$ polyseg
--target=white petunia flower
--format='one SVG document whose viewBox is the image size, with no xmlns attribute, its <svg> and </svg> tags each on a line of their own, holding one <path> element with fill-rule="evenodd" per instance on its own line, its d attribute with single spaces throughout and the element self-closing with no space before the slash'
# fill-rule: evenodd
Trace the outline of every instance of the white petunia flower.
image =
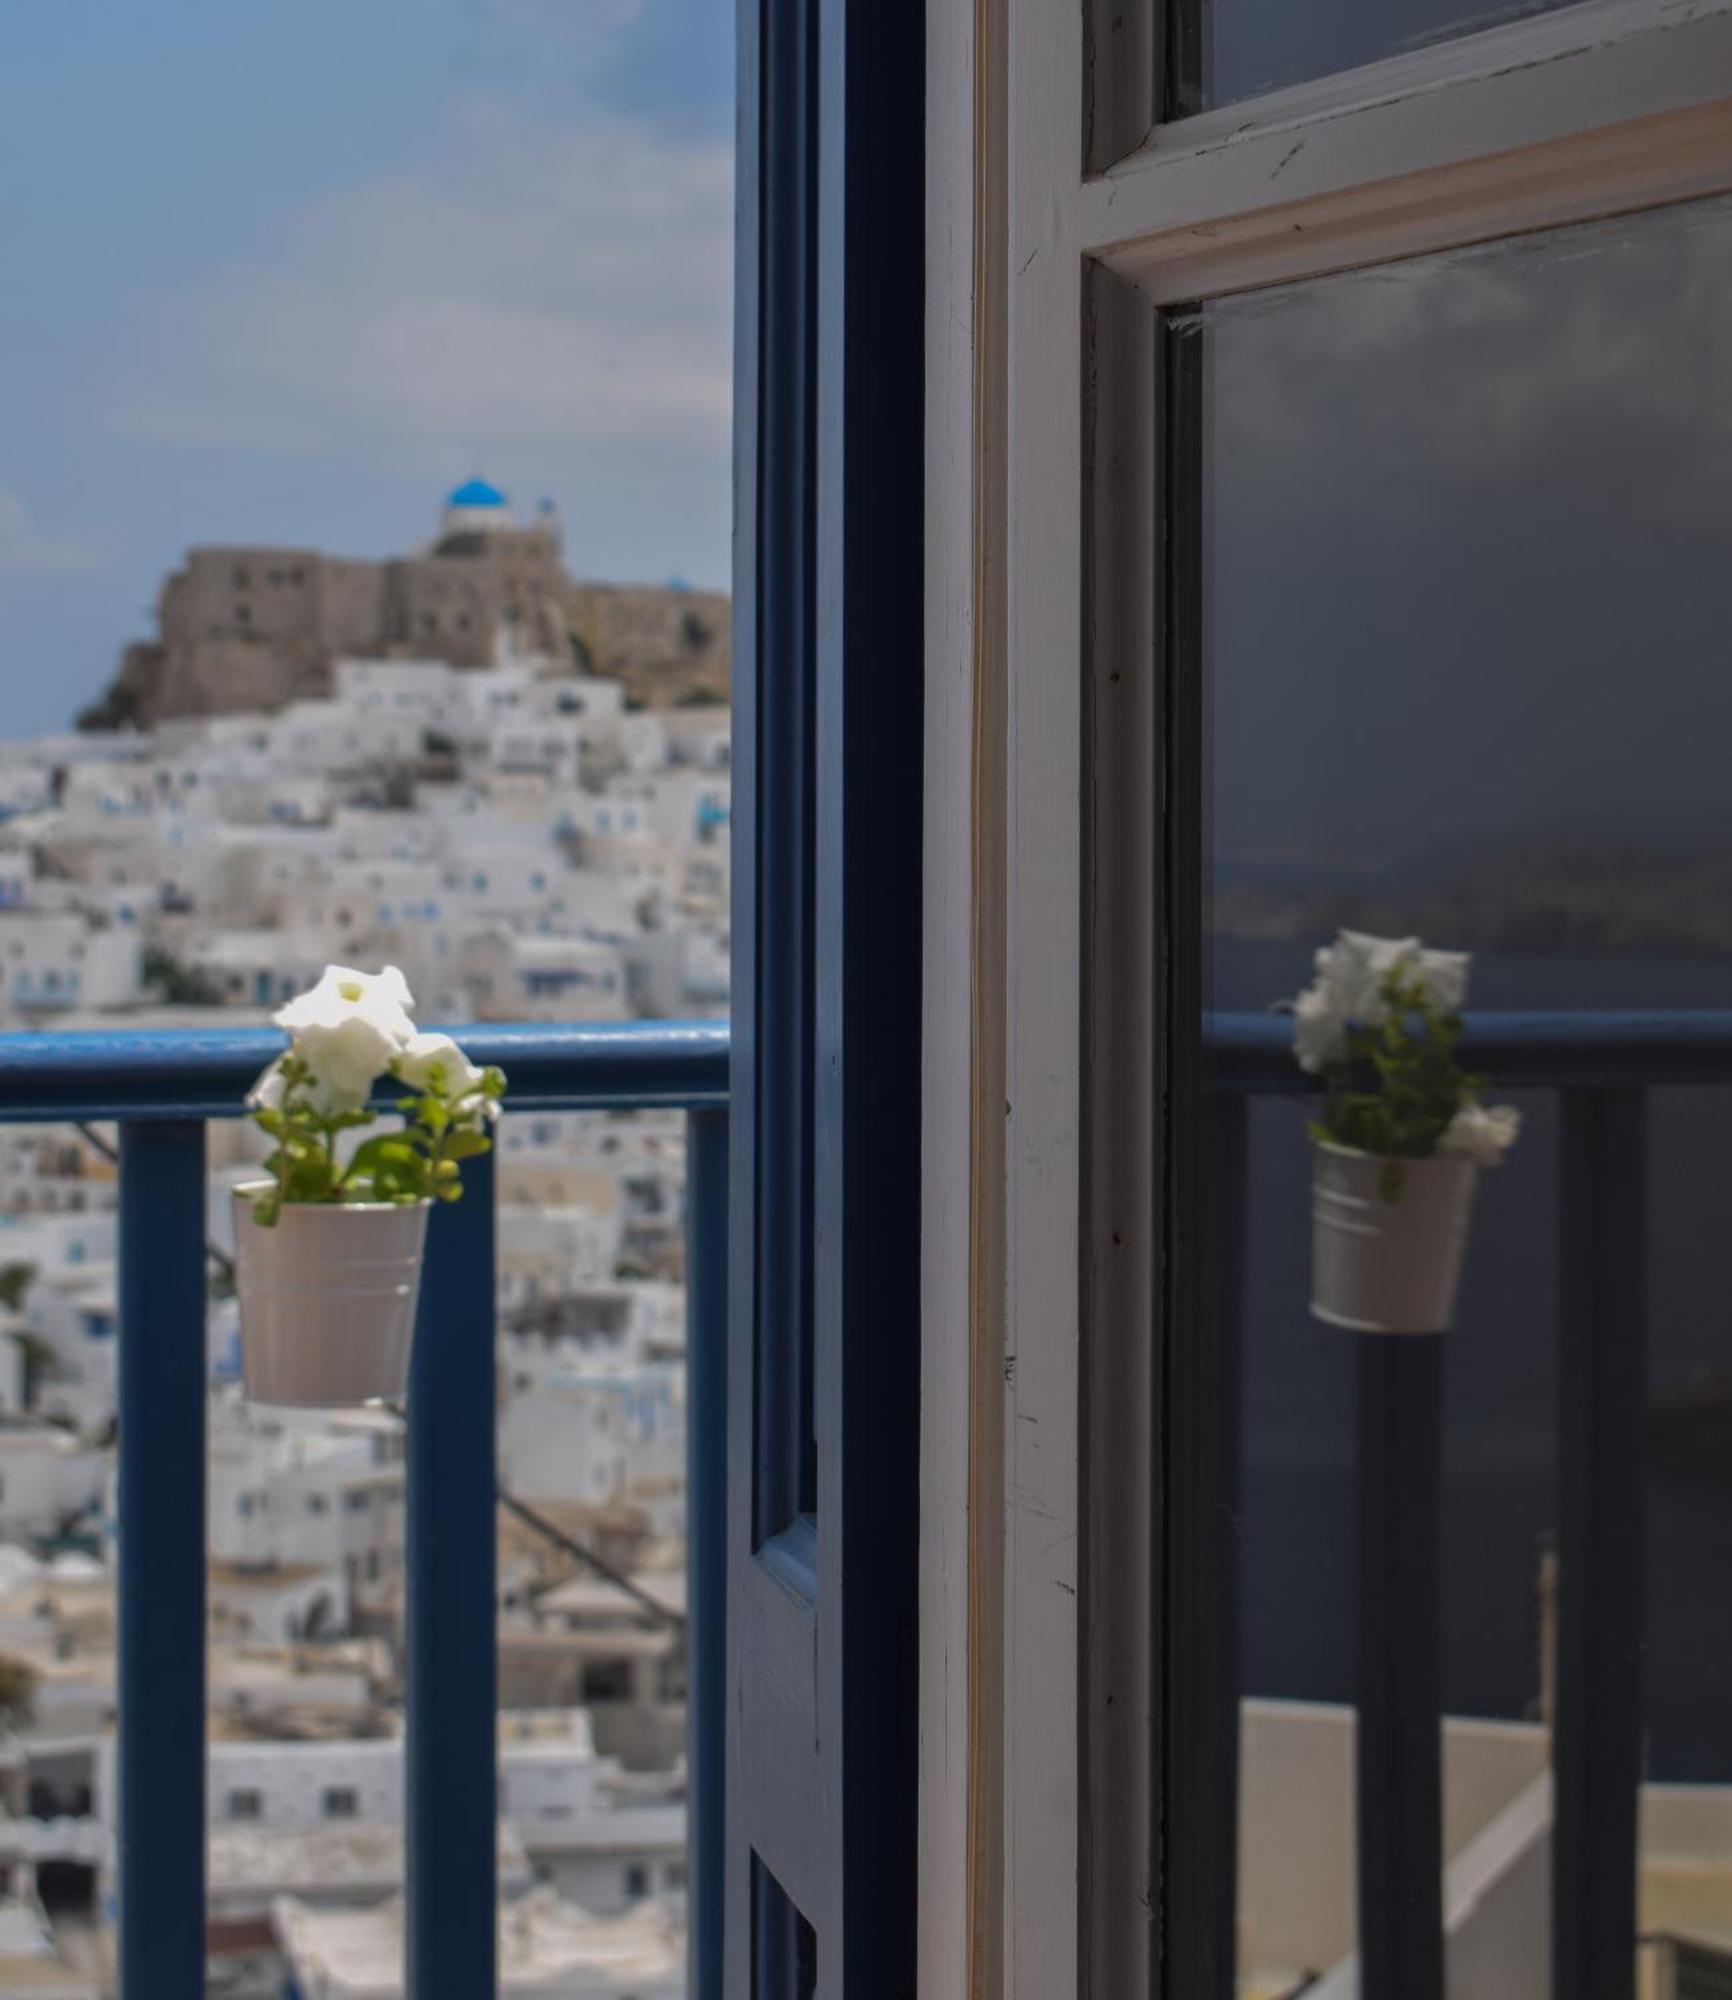
<svg viewBox="0 0 1732 2000">
<path fill-rule="evenodd" d="M 415 1034 L 412 1016 L 414 1002 L 402 972 L 392 965 L 375 975 L 340 965 L 328 965 L 315 986 L 285 1004 L 273 1017 L 275 1023 L 293 1036 L 308 1027 L 330 1027 L 357 1013 L 376 1022 L 382 1029 L 395 1033 L 401 1046 Z"/>
<path fill-rule="evenodd" d="M 1318 951 L 1316 962 L 1318 984 L 1331 1010 L 1345 1019 L 1371 1021 L 1381 1018 L 1381 983 L 1389 971 L 1418 957 L 1421 948 L 1417 938 L 1385 939 L 1343 929 L 1332 944 Z"/>
<path fill-rule="evenodd" d="M 1301 993 L 1294 1005 L 1294 1040 L 1297 1059 L 1302 1069 L 1313 1074 L 1346 1058 L 1348 1018 L 1334 1007 L 1322 983 Z"/>
<path fill-rule="evenodd" d="M 281 1109 L 286 1092 L 286 1081 L 283 1074 L 282 1058 L 278 1057 L 260 1074 L 245 1097 L 245 1108 L 249 1111 L 267 1110 L 272 1111 Z"/>
<path fill-rule="evenodd" d="M 1380 1024 L 1389 1012 L 1380 989 L 1392 970 L 1420 983 L 1430 1003 L 1441 1012 L 1456 1012 L 1465 1004 L 1470 954 L 1426 949 L 1416 937 L 1390 939 L 1343 928 L 1331 944 L 1318 950 L 1315 957 L 1316 980 L 1295 1001 L 1295 1048 L 1300 1067 L 1313 1074 L 1345 1058 L 1349 1023 Z"/>
<path fill-rule="evenodd" d="M 1459 1110 L 1438 1141 L 1439 1153 L 1463 1156 L 1485 1165 L 1498 1165 L 1519 1136 L 1522 1115 L 1514 1106 L 1485 1106 L 1471 1102 Z"/>
<path fill-rule="evenodd" d="M 283 1006 L 273 1018 L 290 1035 L 295 1052 L 310 1068 L 319 1088 L 310 1098 L 321 1110 L 353 1110 L 364 1104 L 378 1078 L 388 1070 L 395 1056 L 415 1038 L 415 1028 L 409 1010 L 413 1003 L 403 974 L 393 966 L 373 976 L 343 966 L 329 966 L 316 986 Z"/>
<path fill-rule="evenodd" d="M 360 1088 L 348 1081 L 333 1082 L 314 1073 L 305 1079 L 297 1089 L 297 1100 L 322 1116 L 333 1116 L 362 1108 L 371 1093 L 373 1078 Z M 288 1093 L 280 1057 L 260 1075 L 244 1100 L 248 1111 L 280 1110 Z"/>
<path fill-rule="evenodd" d="M 432 1032 L 419 1032 L 394 1059 L 391 1072 L 413 1091 L 432 1090 L 435 1070 L 439 1071 L 440 1093 L 449 1103 L 479 1092 L 486 1071 L 474 1064 L 450 1035 Z M 489 1117 L 498 1116 L 498 1106 L 491 1097 L 478 1098 L 470 1107 Z"/>
<path fill-rule="evenodd" d="M 1458 1013 L 1466 1006 L 1471 954 L 1425 948 L 1420 951 L 1415 971 L 1431 1005 L 1441 1013 Z"/>
<path fill-rule="evenodd" d="M 1465 1004 L 1471 956 L 1466 953 L 1427 949 L 1417 938 L 1385 939 L 1343 928 L 1334 944 L 1318 953 L 1318 972 L 1337 1003 L 1353 1018 L 1376 1022 L 1384 1016 L 1381 987 L 1389 972 L 1398 971 L 1407 979 L 1418 981 L 1432 1005 L 1444 1012 L 1458 1011 Z"/>
</svg>

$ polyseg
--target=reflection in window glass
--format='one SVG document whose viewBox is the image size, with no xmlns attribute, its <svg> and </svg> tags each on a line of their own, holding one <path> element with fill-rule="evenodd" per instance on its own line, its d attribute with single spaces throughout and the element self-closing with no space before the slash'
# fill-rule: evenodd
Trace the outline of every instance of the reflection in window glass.
<svg viewBox="0 0 1732 2000">
<path fill-rule="evenodd" d="M 1472 952 L 1471 1009 L 1541 1011 L 1566 1041 L 1590 1010 L 1732 1009 L 1732 208 L 1709 204 L 1314 283 L 1205 309 L 1176 331 L 1202 456 L 1207 1007 L 1252 1021 L 1311 979 L 1314 952 L 1342 927 Z M 1245 1813 L 1240 1836 L 1239 1970 L 1283 1994 L 1352 1951 L 1353 1710 L 1362 1578 L 1357 1568 L 1354 1374 L 1369 1340 L 1311 1316 L 1311 1105 L 1273 1095 L 1252 1102 L 1243 1291 L 1242 1571 Z M 1623 1189 L 1647 1220 L 1647 1412 L 1640 1491 L 1646 1603 L 1635 1615 L 1644 1675 L 1643 1927 L 1732 1955 L 1732 1594 L 1732 1323 L 1716 1250 L 1732 1223 L 1731 1090 L 1698 1085 L 1646 1092 L 1647 1182 Z M 1563 1264 L 1595 1246 L 1560 1238 L 1560 1106 L 1555 1088 L 1513 1092 L 1527 1123 L 1507 1163 L 1481 1175 L 1454 1329 L 1442 1338 L 1442 1481 L 1438 1561 L 1447 1861 L 1542 1774 L 1550 1757 L 1560 1480 L 1559 1299 Z M 1531 1937 L 1544 1947 L 1544 1865 L 1521 1893 L 1542 1899 Z"/>
<path fill-rule="evenodd" d="M 1340 0 L 1327 8 L 1283 4 L 1283 0 L 1186 0 L 1178 14 L 1174 68 L 1179 112 L 1190 112 L 1332 74 L 1563 5 L 1566 0 L 1518 0 L 1501 5 L 1489 0 Z"/>
</svg>

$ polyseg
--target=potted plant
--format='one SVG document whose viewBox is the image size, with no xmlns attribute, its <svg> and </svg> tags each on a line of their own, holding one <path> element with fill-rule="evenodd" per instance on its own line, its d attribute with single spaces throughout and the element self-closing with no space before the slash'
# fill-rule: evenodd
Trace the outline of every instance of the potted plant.
<svg viewBox="0 0 1732 2000">
<path fill-rule="evenodd" d="M 1361 1332 L 1411 1334 L 1443 1332 L 1451 1326 L 1478 1171 L 1501 1161 L 1519 1133 L 1519 1112 L 1482 1103 L 1483 1080 L 1464 1072 L 1457 1059 L 1470 960 L 1467 954 L 1426 949 L 1417 939 L 1384 939 L 1346 930 L 1316 955 L 1317 979 L 1292 1005 L 1299 1066 L 1324 1080 L 1323 1114 L 1313 1124 L 1313 1315 L 1327 1323 Z"/>
<path fill-rule="evenodd" d="M 332 1407 L 403 1396 L 406 1388 L 428 1214 L 433 1203 L 462 1197 L 462 1161 L 487 1152 L 506 1082 L 501 1071 L 476 1067 L 449 1035 L 416 1031 L 408 985 L 395 966 L 374 975 L 331 965 L 317 984 L 274 1015 L 290 1045 L 261 1075 L 246 1099 L 248 1112 L 273 1143 L 263 1178 L 235 1188 L 236 1272 L 245 1389 L 250 1399 L 273 1404 Z M 362 1137 L 382 1116 L 370 1107 L 375 1088 L 387 1077 L 399 1086 L 396 1124 Z"/>
</svg>

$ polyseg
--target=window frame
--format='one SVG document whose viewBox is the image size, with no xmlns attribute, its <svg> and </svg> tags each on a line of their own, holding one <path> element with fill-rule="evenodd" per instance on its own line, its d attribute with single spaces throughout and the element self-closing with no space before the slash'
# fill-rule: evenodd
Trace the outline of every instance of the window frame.
<svg viewBox="0 0 1732 2000">
<path fill-rule="evenodd" d="M 1732 191 L 1732 0 L 1590 0 L 1162 125 L 1156 122 L 1167 18 L 1161 0 L 1009 0 L 999 9 L 953 0 L 928 11 L 928 162 L 926 871 L 922 1547 L 921 1988 L 1040 2000 L 1185 1990 L 1162 1979 L 1162 1857 L 1147 1840 L 1165 1798 L 1153 1697 L 1165 1591 L 1184 1582 L 1158 1572 L 1162 1497 L 1184 1469 L 1159 1456 L 1167 1312 L 1185 1309 L 1164 1275 L 1172 1240 L 1154 1083 L 1169 1052 L 1159 1017 L 1166 884 L 1179 882 L 1153 804 L 1165 779 L 1172 615 L 1146 553 L 1184 525 L 1161 517 L 1172 473 L 1153 335 L 1162 307 Z M 1158 1455 L 1137 1481 L 1130 1448 L 1140 1423 Z"/>
</svg>

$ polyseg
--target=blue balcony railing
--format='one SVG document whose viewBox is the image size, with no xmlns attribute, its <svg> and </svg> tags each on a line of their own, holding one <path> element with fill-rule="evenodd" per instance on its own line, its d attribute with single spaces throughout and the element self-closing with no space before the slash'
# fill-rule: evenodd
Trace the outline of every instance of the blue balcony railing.
<svg viewBox="0 0 1732 2000">
<path fill-rule="evenodd" d="M 240 1116 L 245 1089 L 282 1045 L 278 1034 L 254 1030 L 0 1035 L 0 1121 L 114 1121 L 120 1126 L 119 1721 L 118 1873 L 121 2000 L 197 2000 L 206 1981 L 206 1199 L 204 1121 Z M 485 2000 L 497 1990 L 495 1239 L 493 1160 L 471 1162 L 467 1199 L 432 1218 L 407 1422 L 406 1985 L 412 2000 Z M 692 2000 L 713 2000 L 719 1976 L 725 1492 L 724 1463 L 728 1037 L 719 1023 L 577 1027 L 531 1025 L 460 1030 L 466 1050 L 509 1073 L 511 1110 L 679 1108 L 688 1114 L 688 1772 L 690 1979 Z"/>
<path fill-rule="evenodd" d="M 194 2000 L 205 1979 L 205 1120 L 238 1116 L 244 1090 L 280 1044 L 268 1030 L 0 1036 L 0 1121 L 116 1121 L 121 1128 L 120 1717 L 119 1857 L 122 2000 Z M 1633 1984 L 1641 1704 L 1646 1092 L 1661 1085 L 1732 1084 L 1732 1012 L 1471 1016 L 1465 1056 L 1500 1085 L 1558 1092 L 1559 1604 L 1554 1756 L 1553 1991 L 1561 2000 L 1627 2000 Z M 491 1162 L 482 1161 L 466 1201 L 434 1218 L 408 1421 L 408 1991 L 412 2000 L 484 2000 L 496 1990 L 494 1254 Z M 1441 1991 L 1436 1560 L 1440 1378 L 1438 1341 L 1369 1338 L 1360 1343 L 1360 1895 L 1364 2000 L 1416 2000 Z M 725 1026 L 615 1026 L 462 1030 L 466 1048 L 510 1073 L 512 1110 L 677 1108 L 687 1111 L 691 2000 L 717 2000 L 721 1949 L 728 1041 Z M 1208 1597 L 1223 1611 L 1201 1640 L 1208 1711 L 1186 1719 L 1211 1779 L 1186 1834 L 1231 1857 L 1238 1740 L 1236 1602 L 1240 1297 L 1249 1100 L 1305 1090 L 1279 1018 L 1220 1015 L 1206 1025 L 1214 1325 L 1206 1330 L 1212 1403 L 1232 1435 L 1205 1458 L 1213 1485 L 1199 1518 L 1222 1526 Z M 1209 1902 L 1231 1967 L 1234 1901 L 1229 1880 Z"/>
<path fill-rule="evenodd" d="M 1551 1991 L 1556 2000 L 1631 2000 L 1636 1982 L 1639 1802 L 1643 1751 L 1643 1585 L 1648 1091 L 1663 1086 L 1732 1085 L 1732 1011 L 1472 1014 L 1462 1059 L 1499 1086 L 1557 1093 L 1556 1133 L 1556 1660 L 1552 1755 Z M 1359 1989 L 1364 2000 L 1441 2000 L 1445 1990 L 1442 1898 L 1439 1629 L 1439 1528 L 1443 1343 L 1435 1339 L 1361 1338 L 1356 1344 Z M 1196 1836 L 1232 1869 L 1238 1740 L 1237 1527 L 1241 1497 L 1242 1323 L 1250 1099 L 1311 1089 L 1292 1061 L 1290 1022 L 1266 1015 L 1218 1015 L 1205 1023 L 1207 1200 L 1215 1324 L 1204 1330 L 1209 1419 L 1218 1427 L 1200 1519 L 1218 1523 L 1202 1685 L 1218 1689 L 1195 1722 L 1207 1740 Z M 1232 1967 L 1233 1883 L 1211 1899 L 1215 1963 Z"/>
</svg>

